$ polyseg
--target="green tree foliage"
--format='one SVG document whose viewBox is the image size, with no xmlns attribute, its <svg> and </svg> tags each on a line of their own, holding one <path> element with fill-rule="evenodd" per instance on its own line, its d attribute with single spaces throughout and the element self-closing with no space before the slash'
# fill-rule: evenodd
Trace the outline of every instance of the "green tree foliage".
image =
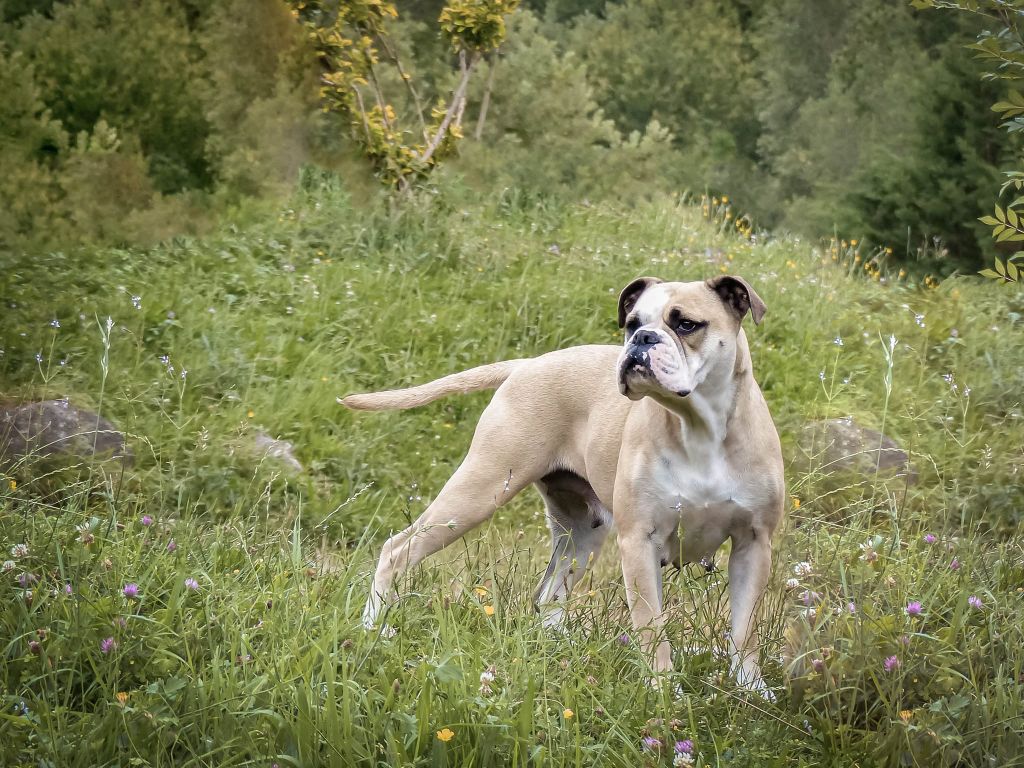
<svg viewBox="0 0 1024 768">
<path fill-rule="evenodd" d="M 994 268 L 980 271 L 986 276 L 1006 282 L 1019 282 L 1021 273 L 1018 264 L 1024 263 L 1024 253 L 1016 243 L 1024 242 L 1024 233 L 1019 206 L 1024 205 L 1024 161 L 1019 136 L 1024 129 L 1024 97 L 1014 85 L 1024 78 L 1024 29 L 1021 25 L 1024 3 L 1014 0 L 912 0 L 913 5 L 922 10 L 936 8 L 966 12 L 984 25 L 971 48 L 986 67 L 984 79 L 1011 86 L 1006 97 L 992 105 L 991 109 L 1004 119 L 1003 127 L 1015 140 L 1010 143 L 1012 154 L 1011 169 L 1005 172 L 1006 179 L 999 194 L 1012 190 L 1017 196 L 1004 208 L 997 204 L 993 215 L 982 217 L 980 221 L 991 228 L 993 239 L 1013 251 L 1005 260 L 997 256 L 994 261 Z"/>
<path fill-rule="evenodd" d="M 726 0 L 532 0 L 515 12 L 516 0 L 463 0 L 393 3 L 382 0 L 191 0 L 8 0 L 0 3 L 0 130 L 0 247 L 24 248 L 91 240 L 128 242 L 197 229 L 225 205 L 281 194 L 309 162 L 341 169 L 353 185 L 357 174 L 403 188 L 423 183 L 442 159 L 475 190 L 509 186 L 531 195 L 631 199 L 661 191 L 724 194 L 761 224 L 815 237 L 833 233 L 893 249 L 892 259 L 921 260 L 934 272 L 976 268 L 996 251 L 985 221 L 1000 168 L 1011 168 L 1010 189 L 1024 187 L 1017 134 L 1024 121 L 1024 99 L 1000 82 L 1024 72 L 1018 39 L 1003 0 L 922 0 L 916 5 L 967 8 L 974 13 L 927 13 L 890 0 Z M 991 222 L 1004 242 L 1023 236 L 1006 213 Z M 963 46 L 976 38 L 975 53 L 987 56 L 991 79 L 978 84 L 985 70 Z M 371 161 L 354 170 L 341 162 L 352 154 Z M 988 109 L 995 101 L 1010 138 Z"/>
</svg>

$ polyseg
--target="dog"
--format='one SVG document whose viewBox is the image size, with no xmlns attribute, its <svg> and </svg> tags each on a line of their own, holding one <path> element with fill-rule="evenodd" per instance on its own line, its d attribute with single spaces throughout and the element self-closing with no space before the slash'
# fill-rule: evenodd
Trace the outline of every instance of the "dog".
<svg viewBox="0 0 1024 768">
<path fill-rule="evenodd" d="M 396 600 L 395 579 L 486 520 L 525 487 L 534 483 L 543 498 L 552 538 L 552 557 L 534 597 L 546 625 L 560 624 L 568 595 L 598 554 L 613 524 L 617 532 L 626 597 L 632 621 L 656 674 L 671 670 L 671 647 L 665 636 L 661 569 L 670 563 L 709 562 L 727 538 L 733 540 L 728 565 L 731 624 L 729 643 L 732 672 L 740 685 L 770 696 L 759 666 L 755 615 L 770 574 L 772 536 L 783 515 L 785 492 L 781 444 L 765 400 L 752 374 L 751 358 L 742 322 L 747 313 L 759 325 L 767 308 L 752 287 L 741 277 L 724 275 L 697 282 L 667 282 L 651 277 L 639 277 L 624 288 L 618 299 L 618 327 L 624 330 L 624 346 L 589 345 L 485 365 L 407 389 L 349 395 L 340 402 L 354 410 L 408 409 L 447 395 L 498 388 L 480 418 L 467 456 L 419 519 L 384 543 L 363 615 L 364 626 L 375 628 L 387 603 Z"/>
</svg>

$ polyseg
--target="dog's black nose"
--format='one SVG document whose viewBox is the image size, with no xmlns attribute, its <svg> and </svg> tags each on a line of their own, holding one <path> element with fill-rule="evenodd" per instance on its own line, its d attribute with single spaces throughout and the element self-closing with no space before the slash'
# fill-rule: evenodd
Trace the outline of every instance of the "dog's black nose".
<svg viewBox="0 0 1024 768">
<path fill-rule="evenodd" d="M 631 342 L 633 346 L 642 347 L 648 347 L 653 346 L 660 341 L 660 337 L 656 332 L 649 330 L 641 329 L 636 332 L 632 338 Z"/>
</svg>

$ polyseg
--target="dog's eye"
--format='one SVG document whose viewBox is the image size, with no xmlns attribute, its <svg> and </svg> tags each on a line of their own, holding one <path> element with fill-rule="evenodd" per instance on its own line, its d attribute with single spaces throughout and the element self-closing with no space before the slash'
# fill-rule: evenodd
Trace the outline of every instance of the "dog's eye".
<svg viewBox="0 0 1024 768">
<path fill-rule="evenodd" d="M 677 321 L 676 328 L 679 333 L 685 335 L 690 334 L 702 327 L 703 323 L 700 323 L 684 318 Z"/>
</svg>

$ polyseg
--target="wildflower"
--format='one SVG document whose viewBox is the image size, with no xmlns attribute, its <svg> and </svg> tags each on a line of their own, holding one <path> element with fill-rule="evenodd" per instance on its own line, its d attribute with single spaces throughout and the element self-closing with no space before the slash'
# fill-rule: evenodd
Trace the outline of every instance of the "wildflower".
<svg viewBox="0 0 1024 768">
<path fill-rule="evenodd" d="M 479 586 L 474 588 L 474 592 L 478 597 L 482 598 L 486 596 L 488 592 L 487 587 Z"/>
<path fill-rule="evenodd" d="M 251 419 L 255 416 L 254 410 L 250 409 L 247 412 L 247 417 Z"/>
<path fill-rule="evenodd" d="M 786 582 L 786 587 L 789 591 L 797 588 L 801 585 L 797 578 L 789 578 Z"/>
<path fill-rule="evenodd" d="M 686 740 L 677 741 L 674 746 L 675 752 L 686 754 L 693 754 L 693 742 L 689 739 L 684 739 Z"/>
<path fill-rule="evenodd" d="M 574 716 L 574 712 L 571 708 L 566 708 L 563 712 L 563 717 L 567 720 L 571 720 Z"/>
<path fill-rule="evenodd" d="M 900 636 L 899 641 L 901 645 L 905 646 L 909 646 L 911 642 L 911 637 L 905 634 Z"/>
<path fill-rule="evenodd" d="M 949 568 L 954 571 L 958 570 L 961 566 L 960 562 L 957 557 L 954 557 L 951 562 Z"/>
<path fill-rule="evenodd" d="M 5 560 L 0 567 L 0 570 L 5 573 L 9 572 L 15 569 L 16 565 L 15 561 L 11 560 Z"/>
<path fill-rule="evenodd" d="M 847 609 L 850 614 L 855 614 L 856 612 L 856 604 L 852 601 L 850 601 L 847 605 Z"/>
<path fill-rule="evenodd" d="M 140 521 L 142 526 L 147 527 L 151 526 L 153 522 L 153 518 L 149 515 L 143 515 Z"/>
<path fill-rule="evenodd" d="M 130 599 L 138 597 L 139 592 L 139 588 L 136 583 L 130 582 L 124 586 L 122 591 L 125 597 Z"/>
<path fill-rule="evenodd" d="M 174 540 L 170 539 L 166 547 L 167 552 L 172 553 L 176 550 L 177 546 Z"/>
<path fill-rule="evenodd" d="M 625 633 L 619 635 L 617 639 L 620 644 L 625 646 L 630 644 L 630 636 Z"/>
<path fill-rule="evenodd" d="M 38 579 L 33 573 L 24 572 L 19 574 L 17 578 L 19 585 L 22 589 L 28 588 L 36 583 Z"/>
<path fill-rule="evenodd" d="M 973 595 L 968 598 L 968 603 L 970 607 L 980 610 L 983 606 L 982 600 L 975 595 Z"/>
<path fill-rule="evenodd" d="M 10 553 L 13 558 L 19 558 L 27 556 L 29 552 L 28 544 L 22 543 L 11 546 Z"/>
<path fill-rule="evenodd" d="M 793 496 L 791 499 L 794 510 L 799 509 L 801 505 L 801 501 L 799 497 Z"/>
<path fill-rule="evenodd" d="M 892 672 L 895 670 L 900 668 L 901 664 L 900 660 L 894 655 L 893 655 L 886 658 L 883 664 L 884 668 L 886 672 Z"/>
<path fill-rule="evenodd" d="M 450 741 L 456 733 L 449 728 L 446 727 L 442 729 L 437 731 L 436 735 L 439 740 L 446 743 Z"/>
<path fill-rule="evenodd" d="M 184 583 L 185 587 L 196 592 L 199 588 L 199 583 L 192 577 L 185 579 Z"/>
<path fill-rule="evenodd" d="M 913 712 L 910 710 L 900 710 L 899 715 L 900 719 L 905 723 L 909 722 L 913 715 Z"/>
<path fill-rule="evenodd" d="M 918 601 L 912 601 L 908 603 L 905 609 L 906 613 L 910 616 L 915 616 L 919 615 L 922 611 L 922 604 Z"/>
<path fill-rule="evenodd" d="M 58 319 L 54 318 L 50 323 L 50 326 L 56 329 L 58 329 L 61 327 Z"/>
<path fill-rule="evenodd" d="M 645 751 L 654 752 L 660 751 L 663 745 L 660 739 L 652 736 L 647 736 L 642 739 L 642 746 Z"/>
<path fill-rule="evenodd" d="M 127 692 L 122 691 L 115 694 L 115 697 L 118 703 L 123 706 L 127 702 L 128 696 Z"/>
<path fill-rule="evenodd" d="M 64 589 L 65 594 L 69 596 L 73 594 L 73 590 L 71 585 L 70 583 L 66 583 Z"/>
<path fill-rule="evenodd" d="M 936 538 L 933 534 L 929 533 L 924 536 L 924 541 L 929 544 L 935 543 L 936 539 Z"/>
<path fill-rule="evenodd" d="M 878 557 L 878 555 L 874 548 L 874 542 L 870 539 L 865 542 L 866 543 L 859 545 L 862 551 L 861 560 L 868 563 L 872 563 L 876 561 Z"/>
<path fill-rule="evenodd" d="M 117 648 L 117 643 L 113 637 L 108 637 L 101 641 L 100 646 L 101 651 L 105 654 L 109 654 Z"/>
<path fill-rule="evenodd" d="M 495 612 L 495 609 L 493 605 L 484 605 L 484 611 L 487 616 L 493 616 Z"/>
<path fill-rule="evenodd" d="M 823 382 L 824 382 L 826 378 L 826 374 L 824 369 L 823 369 L 819 371 L 819 380 Z"/>
<path fill-rule="evenodd" d="M 821 597 L 820 593 L 810 590 L 805 590 L 800 593 L 799 597 L 805 606 L 810 606 L 819 602 Z"/>
<path fill-rule="evenodd" d="M 840 335 L 837 335 L 834 340 L 833 342 L 835 345 L 840 347 L 844 346 L 844 342 Z"/>
<path fill-rule="evenodd" d="M 133 295 L 131 298 L 131 303 L 136 310 L 141 309 L 141 296 Z"/>
<path fill-rule="evenodd" d="M 805 577 L 811 575 L 813 569 L 811 563 L 808 561 L 801 561 L 794 566 L 793 570 L 796 576 L 801 577 Z"/>
</svg>

